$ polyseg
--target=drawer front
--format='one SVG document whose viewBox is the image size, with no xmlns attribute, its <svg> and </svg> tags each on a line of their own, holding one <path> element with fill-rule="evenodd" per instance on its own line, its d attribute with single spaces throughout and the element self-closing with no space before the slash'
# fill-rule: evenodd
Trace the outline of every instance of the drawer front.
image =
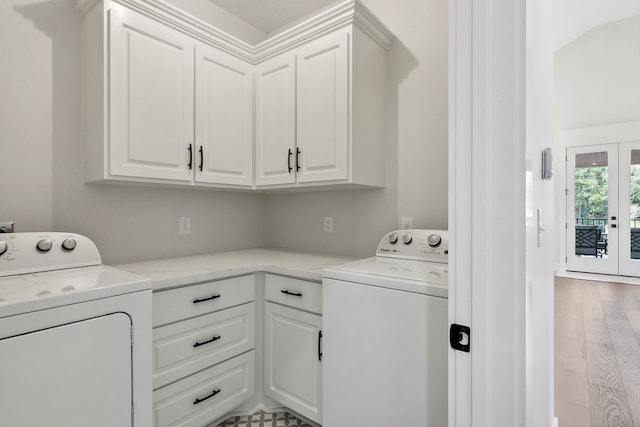
<svg viewBox="0 0 640 427">
<path fill-rule="evenodd" d="M 255 302 L 235 307 L 154 329 L 153 334 L 153 384 L 155 389 L 251 349 L 255 347 Z"/>
<path fill-rule="evenodd" d="M 253 274 L 239 277 L 210 282 L 163 291 L 153 293 L 153 326 L 155 327 L 212 312 L 254 300 L 255 294 L 255 279 Z"/>
<path fill-rule="evenodd" d="M 296 308 L 320 314 L 322 313 L 322 291 L 321 284 L 313 282 L 268 274 L 267 273 L 265 279 L 266 291 L 266 299 L 270 301 Z"/>
<path fill-rule="evenodd" d="M 255 393 L 255 371 L 254 350 L 162 388 L 153 392 L 154 420 L 154 425 L 158 427 L 200 427 L 209 423 L 229 412 L 250 398 Z"/>
</svg>

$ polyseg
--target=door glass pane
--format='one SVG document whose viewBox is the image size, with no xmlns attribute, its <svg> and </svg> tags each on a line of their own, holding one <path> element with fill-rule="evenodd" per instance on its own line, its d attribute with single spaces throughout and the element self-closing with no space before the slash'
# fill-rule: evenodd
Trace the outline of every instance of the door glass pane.
<svg viewBox="0 0 640 427">
<path fill-rule="evenodd" d="M 574 179 L 575 191 L 575 255 L 581 257 L 604 258 L 608 256 L 607 238 L 608 234 L 608 205 L 609 193 L 608 170 L 608 152 L 596 152 L 594 153 L 584 153 L 576 154 Z"/>
<path fill-rule="evenodd" d="M 640 150 L 631 150 L 630 181 L 630 210 L 629 214 L 630 226 L 630 247 L 631 245 L 630 255 L 631 259 L 640 259 Z"/>
</svg>

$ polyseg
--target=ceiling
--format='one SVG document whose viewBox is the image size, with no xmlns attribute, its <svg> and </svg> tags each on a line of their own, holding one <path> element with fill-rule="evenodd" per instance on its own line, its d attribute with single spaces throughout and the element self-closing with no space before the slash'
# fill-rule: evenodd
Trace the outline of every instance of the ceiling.
<svg viewBox="0 0 640 427">
<path fill-rule="evenodd" d="M 208 0 L 212 3 L 222 8 L 260 30 L 267 34 L 296 20 L 302 17 L 310 14 L 334 2 L 336 0 Z"/>
<path fill-rule="evenodd" d="M 640 15 L 640 0 L 555 0 L 553 3 L 553 9 L 554 19 L 553 23 L 555 46 L 557 50 L 581 36 L 585 33 L 594 28 L 602 25 L 633 16 Z"/>
</svg>

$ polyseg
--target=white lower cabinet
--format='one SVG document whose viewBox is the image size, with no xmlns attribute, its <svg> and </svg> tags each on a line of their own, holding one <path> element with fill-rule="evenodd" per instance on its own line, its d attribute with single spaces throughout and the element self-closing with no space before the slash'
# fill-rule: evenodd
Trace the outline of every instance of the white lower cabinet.
<svg viewBox="0 0 640 427">
<path fill-rule="evenodd" d="M 255 393 L 255 281 L 254 274 L 155 292 L 153 296 L 154 323 L 153 338 L 153 387 L 154 425 L 158 427 L 191 426 L 203 426 L 223 416 L 251 398 Z"/>
<path fill-rule="evenodd" d="M 316 291 L 321 291 L 321 284 L 270 275 L 266 275 L 265 333 L 264 390 L 266 395 L 296 412 L 318 423 L 322 423 L 322 354 L 321 350 L 322 330 L 322 318 L 320 314 L 321 299 Z M 316 312 L 303 311 L 302 307 Z M 279 303 L 269 302 L 274 300 Z"/>
<path fill-rule="evenodd" d="M 242 276 L 205 282 L 153 292 L 153 391 L 154 427 L 203 426 L 218 420 L 246 403 L 252 405 L 261 399 L 262 393 L 252 399 L 256 392 L 256 375 L 264 375 L 264 394 L 284 406 L 316 423 L 322 424 L 322 289 L 320 283 L 265 273 L 264 330 L 264 353 L 256 350 L 256 284 L 255 275 Z M 256 365 L 264 369 L 256 371 Z"/>
<path fill-rule="evenodd" d="M 154 412 L 154 422 L 156 426 L 170 427 L 200 427 L 209 423 L 240 405 L 254 394 L 255 386 L 255 365 L 254 352 L 251 351 L 219 364 L 153 392 Z"/>
</svg>

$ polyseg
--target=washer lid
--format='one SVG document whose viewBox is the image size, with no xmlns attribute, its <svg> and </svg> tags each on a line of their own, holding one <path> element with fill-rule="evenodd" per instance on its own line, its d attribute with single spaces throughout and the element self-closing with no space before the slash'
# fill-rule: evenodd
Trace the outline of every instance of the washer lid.
<svg viewBox="0 0 640 427">
<path fill-rule="evenodd" d="M 0 278 L 0 318 L 13 315 L 71 304 L 151 289 L 151 284 L 150 280 L 141 276 L 106 266 L 96 266 L 18 275 Z"/>
<path fill-rule="evenodd" d="M 360 283 L 367 285 L 377 286 L 444 297 L 448 296 L 448 264 L 380 257 L 372 257 L 330 269 L 324 270 L 324 278 Z"/>
</svg>

